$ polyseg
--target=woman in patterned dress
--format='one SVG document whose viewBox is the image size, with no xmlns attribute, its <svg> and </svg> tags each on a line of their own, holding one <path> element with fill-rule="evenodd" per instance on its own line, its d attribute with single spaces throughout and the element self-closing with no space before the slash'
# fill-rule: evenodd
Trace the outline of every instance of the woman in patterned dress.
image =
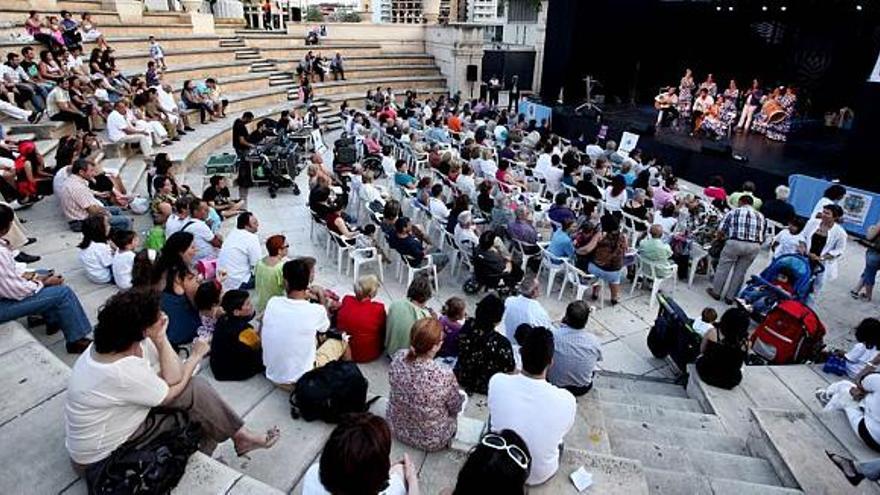
<svg viewBox="0 0 880 495">
<path fill-rule="evenodd" d="M 693 102 L 693 91 L 695 87 L 691 69 L 686 69 L 685 75 L 681 78 L 680 82 L 678 99 L 679 121 L 682 122 L 688 122 L 691 117 L 691 109 Z"/>
<path fill-rule="evenodd" d="M 773 91 L 762 100 L 760 109 L 755 116 L 752 127 L 753 131 L 760 134 L 766 134 L 770 125 L 771 125 L 768 120 L 769 116 L 765 111 L 768 103 L 775 100 L 779 100 L 782 95 L 782 87 L 778 88 L 774 88 Z"/>
<path fill-rule="evenodd" d="M 737 114 L 737 105 L 740 94 L 735 80 L 731 79 L 728 87 L 723 93 L 724 104 L 721 110 L 721 118 L 727 128 L 731 127 L 736 120 Z"/>
<path fill-rule="evenodd" d="M 504 310 L 504 303 L 496 294 L 489 294 L 477 304 L 474 318 L 467 319 L 459 334 L 459 356 L 454 369 L 455 375 L 463 389 L 469 393 L 487 394 L 489 378 L 496 373 L 509 373 L 515 370 L 515 363 L 513 351 L 510 341 L 502 334 L 495 331 L 495 327 L 502 321 Z"/>
<path fill-rule="evenodd" d="M 717 84 L 714 80 L 713 74 L 710 73 L 704 82 L 700 84 L 700 89 L 707 89 L 710 97 L 714 98 L 717 96 L 718 92 Z"/>
<path fill-rule="evenodd" d="M 443 332 L 441 323 L 436 318 L 424 318 L 415 322 L 412 328 L 410 349 L 398 351 L 393 358 L 389 372 L 390 391 L 387 416 L 393 435 L 405 444 L 431 452 L 445 449 L 456 434 L 457 417 L 463 406 L 464 399 L 452 370 L 434 361 L 434 357 L 442 346 Z"/>
<path fill-rule="evenodd" d="M 726 103 L 724 96 L 719 96 L 713 105 L 704 114 L 700 129 L 707 137 L 719 139 L 726 134 L 727 125 L 722 118 L 723 109 Z"/>
<path fill-rule="evenodd" d="M 781 121 L 774 123 L 768 123 L 766 130 L 766 134 L 767 138 L 775 141 L 784 142 L 787 140 L 787 136 L 790 131 L 792 118 L 796 109 L 797 97 L 797 89 L 789 85 L 785 91 L 778 99 L 781 106 L 785 113 L 785 117 Z"/>
</svg>

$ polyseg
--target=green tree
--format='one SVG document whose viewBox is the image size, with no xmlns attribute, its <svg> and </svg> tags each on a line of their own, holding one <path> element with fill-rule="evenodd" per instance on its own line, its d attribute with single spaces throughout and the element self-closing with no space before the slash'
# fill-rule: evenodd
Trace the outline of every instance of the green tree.
<svg viewBox="0 0 880 495">
<path fill-rule="evenodd" d="M 308 6 L 306 13 L 306 21 L 311 22 L 323 22 L 323 15 L 320 10 L 317 6 Z"/>
</svg>

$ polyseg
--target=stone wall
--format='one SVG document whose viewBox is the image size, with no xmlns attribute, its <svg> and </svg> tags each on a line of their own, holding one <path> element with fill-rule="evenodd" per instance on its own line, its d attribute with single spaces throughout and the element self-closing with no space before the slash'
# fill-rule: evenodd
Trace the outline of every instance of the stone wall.
<svg viewBox="0 0 880 495">
<path fill-rule="evenodd" d="M 461 91 L 464 97 L 475 96 L 479 94 L 479 84 L 484 48 L 484 26 L 469 24 L 451 24 L 446 26 L 426 26 L 425 31 L 425 44 L 427 53 L 433 55 L 437 64 L 446 78 L 450 92 Z M 473 83 L 467 82 L 466 73 L 467 65 L 476 65 L 478 69 L 478 82 Z"/>
</svg>

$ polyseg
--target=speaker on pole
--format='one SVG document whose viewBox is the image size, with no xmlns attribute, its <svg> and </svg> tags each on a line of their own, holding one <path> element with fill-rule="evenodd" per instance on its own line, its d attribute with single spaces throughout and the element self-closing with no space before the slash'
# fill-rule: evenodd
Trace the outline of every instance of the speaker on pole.
<svg viewBox="0 0 880 495">
<path fill-rule="evenodd" d="M 478 69 L 477 65 L 467 65 L 466 72 L 466 80 L 469 82 L 476 82 L 478 79 Z"/>
</svg>

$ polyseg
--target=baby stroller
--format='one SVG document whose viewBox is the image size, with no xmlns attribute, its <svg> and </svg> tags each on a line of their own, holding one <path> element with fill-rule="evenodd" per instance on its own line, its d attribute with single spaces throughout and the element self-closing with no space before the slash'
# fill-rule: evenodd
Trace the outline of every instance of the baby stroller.
<svg viewBox="0 0 880 495">
<path fill-rule="evenodd" d="M 800 364 L 810 361 L 815 361 L 824 347 L 825 328 L 814 311 L 804 304 L 795 300 L 783 300 L 776 305 L 751 335 L 751 352 L 747 360 L 748 364 L 766 364 L 773 365 Z"/>
<path fill-rule="evenodd" d="M 764 321 L 769 312 L 778 305 L 781 301 L 792 300 L 805 303 L 812 289 L 815 278 L 823 269 L 820 264 L 815 270 L 807 257 L 797 254 L 787 254 L 777 258 L 765 269 L 758 275 L 753 275 L 736 299 L 738 306 L 749 312 L 753 319 L 758 322 Z"/>
<path fill-rule="evenodd" d="M 682 372 L 686 371 L 687 365 L 695 362 L 700 352 L 701 335 L 693 329 L 691 320 L 683 309 L 670 297 L 661 292 L 657 296 L 659 307 L 658 315 L 647 337 L 647 344 L 649 349 L 656 358 L 661 359 L 670 358 L 678 369 Z"/>
<path fill-rule="evenodd" d="M 275 198 L 279 189 L 290 187 L 294 195 L 300 195 L 300 188 L 294 181 L 301 171 L 302 167 L 299 158 L 299 146 L 282 137 L 273 142 L 256 146 L 249 152 L 245 159 L 253 168 L 253 177 L 256 184 L 267 183 L 270 197 Z"/>
</svg>

